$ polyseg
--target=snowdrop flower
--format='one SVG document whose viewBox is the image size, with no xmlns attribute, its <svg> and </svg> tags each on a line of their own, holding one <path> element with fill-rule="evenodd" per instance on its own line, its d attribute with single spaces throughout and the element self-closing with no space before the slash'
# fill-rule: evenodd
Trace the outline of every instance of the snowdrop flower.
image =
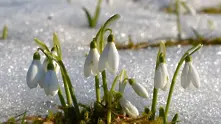
<svg viewBox="0 0 221 124">
<path fill-rule="evenodd" d="M 114 37 L 111 33 L 108 37 L 108 42 L 105 47 L 102 53 L 101 54 L 100 59 L 98 63 L 98 68 L 100 72 L 104 70 L 105 70 L 105 68 L 111 73 L 113 74 L 117 72 L 119 64 L 119 55 L 114 42 Z"/>
<path fill-rule="evenodd" d="M 85 61 L 84 68 L 84 75 L 85 77 L 89 77 L 91 75 L 89 74 L 97 75 L 99 72 L 98 67 L 98 63 L 100 55 L 99 54 L 97 49 L 96 42 L 94 41 L 92 41 L 90 45 L 90 50 L 88 55 Z"/>
<path fill-rule="evenodd" d="M 140 96 L 144 98 L 147 98 L 148 97 L 148 93 L 146 89 L 144 88 L 145 87 L 140 84 L 141 83 L 136 83 L 134 79 L 129 79 L 129 82 L 135 92 Z"/>
<path fill-rule="evenodd" d="M 157 68 L 155 72 L 154 82 L 154 86 L 156 89 L 160 89 L 159 88 L 163 90 L 166 90 L 169 85 L 169 77 L 167 69 L 167 64 L 166 66 L 165 60 L 162 54 L 161 53 L 159 60 L 160 63 Z"/>
<path fill-rule="evenodd" d="M 125 112 L 131 117 L 136 118 L 139 114 L 139 113 L 136 107 L 132 104 L 131 103 L 131 102 L 127 100 L 122 96 L 121 97 L 119 100 L 121 106 L 124 112 Z"/>
<path fill-rule="evenodd" d="M 45 91 L 46 95 L 56 96 L 54 95 L 56 95 L 58 91 L 59 85 L 56 73 L 54 70 L 54 66 L 50 61 L 47 67 L 47 71 L 48 70 L 45 75 L 43 82 L 43 87 Z"/>
<path fill-rule="evenodd" d="M 37 52 L 35 52 L 33 56 L 33 60 L 32 63 L 29 68 L 27 73 L 26 80 L 27 84 L 30 89 L 37 87 L 38 84 L 38 82 L 41 87 L 43 76 L 44 78 L 44 73 L 45 73 L 42 65 L 40 61 L 40 54 Z"/>
<path fill-rule="evenodd" d="M 55 68 L 55 71 L 57 75 L 58 75 L 58 74 L 60 70 L 60 68 L 58 64 L 53 60 L 52 62 Z M 43 60 L 43 66 L 46 73 L 47 71 L 47 67 L 49 62 L 48 58 L 45 58 L 44 62 Z M 56 55 L 57 56 L 58 55 L 54 48 L 54 46 L 51 50 L 52 54 Z"/>
<path fill-rule="evenodd" d="M 184 89 L 188 87 L 190 84 L 191 83 L 197 88 L 201 87 L 200 86 L 200 80 L 199 75 L 195 67 L 192 63 L 191 57 L 189 56 L 187 56 L 185 62 L 185 64 L 183 70 L 181 74 L 181 85 Z"/>
</svg>

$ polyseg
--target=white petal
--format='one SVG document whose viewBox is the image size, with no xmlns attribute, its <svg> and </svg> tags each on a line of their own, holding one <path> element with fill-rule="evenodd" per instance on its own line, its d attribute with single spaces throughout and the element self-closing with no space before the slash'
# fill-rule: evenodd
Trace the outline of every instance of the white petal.
<svg viewBox="0 0 221 124">
<path fill-rule="evenodd" d="M 58 64 L 53 60 L 53 64 L 55 69 L 56 75 L 58 75 L 60 71 L 60 68 Z"/>
<path fill-rule="evenodd" d="M 38 67 L 36 61 L 40 61 L 38 60 L 33 60 L 32 63 L 29 68 L 27 73 L 26 80 L 27 84 L 30 89 L 37 87 L 39 78 L 38 75 Z"/>
<path fill-rule="evenodd" d="M 139 113 L 136 107 L 130 103 L 131 102 L 127 100 L 123 97 L 121 97 L 119 101 L 121 106 L 126 113 L 131 117 L 136 118 L 139 114 Z"/>
<path fill-rule="evenodd" d="M 165 89 L 166 88 L 166 84 L 167 86 L 169 81 L 169 76 L 167 68 L 167 65 L 164 63 L 162 63 L 163 74 L 162 72 L 163 76 L 163 82 L 161 86 L 161 89 Z"/>
<path fill-rule="evenodd" d="M 47 71 L 48 59 L 46 57 L 43 62 L 43 66 L 46 73 Z"/>
<path fill-rule="evenodd" d="M 102 53 L 101 54 L 98 64 L 98 69 L 100 72 L 104 70 L 105 69 L 108 58 L 108 54 L 110 45 L 108 44 L 107 44 L 104 49 Z"/>
<path fill-rule="evenodd" d="M 45 70 L 44 70 L 43 66 L 39 60 L 37 63 L 38 68 L 38 72 L 39 78 L 38 83 L 41 88 L 43 88 L 43 82 L 45 74 Z"/>
<path fill-rule="evenodd" d="M 109 63 L 106 63 L 106 68 L 109 73 L 114 74 L 115 72 L 116 71 L 107 64 Z"/>
<path fill-rule="evenodd" d="M 99 54 L 97 49 L 95 48 L 93 49 L 92 50 L 93 54 L 92 58 L 91 67 L 92 73 L 93 75 L 97 75 L 99 72 L 98 67 L 98 63 L 100 55 Z"/>
<path fill-rule="evenodd" d="M 84 75 L 85 77 L 89 77 L 91 73 L 91 64 L 92 58 L 93 54 L 92 56 L 92 52 L 90 49 L 88 56 L 86 58 L 84 65 Z"/>
<path fill-rule="evenodd" d="M 118 69 L 119 63 L 119 55 L 115 45 L 114 42 L 111 42 L 107 43 L 111 45 L 110 46 L 108 54 L 108 63 L 109 67 L 113 70 L 111 73 L 116 73 Z"/>
<path fill-rule="evenodd" d="M 160 63 L 159 65 L 155 72 L 154 83 L 154 87 L 157 89 L 162 87 L 163 81 L 163 76 L 162 67 Z"/>
<path fill-rule="evenodd" d="M 200 86 L 200 80 L 199 75 L 195 67 L 191 62 L 190 64 L 189 77 L 193 85 L 197 88 L 201 87 Z"/>
<path fill-rule="evenodd" d="M 131 85 L 134 91 L 140 96 L 144 98 L 147 98 L 148 97 L 148 93 L 146 89 L 139 83 L 134 83 Z"/>
<path fill-rule="evenodd" d="M 184 89 L 188 87 L 190 83 L 190 80 L 188 80 L 189 66 L 187 62 L 186 62 L 184 66 L 183 70 L 181 74 L 181 85 Z"/>
<path fill-rule="evenodd" d="M 162 88 L 160 88 L 164 91 L 165 91 L 169 88 L 170 84 L 168 81 L 167 84 Z"/>
<path fill-rule="evenodd" d="M 50 70 L 49 69 L 45 76 L 44 81 L 44 85 L 43 83 L 44 87 L 43 85 L 46 95 L 56 96 L 54 95 L 56 95 L 58 91 L 59 85 L 56 73 L 54 72 L 56 71 Z"/>
</svg>

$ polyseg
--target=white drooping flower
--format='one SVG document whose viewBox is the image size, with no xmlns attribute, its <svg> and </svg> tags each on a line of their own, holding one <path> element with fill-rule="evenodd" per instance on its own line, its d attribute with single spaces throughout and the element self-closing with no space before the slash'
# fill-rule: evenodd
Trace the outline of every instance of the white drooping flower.
<svg viewBox="0 0 221 124">
<path fill-rule="evenodd" d="M 157 68 L 155 72 L 154 82 L 154 86 L 156 89 L 160 89 L 159 88 L 163 90 L 166 90 L 167 86 L 168 88 L 169 82 L 169 77 L 167 69 L 167 66 L 165 62 L 161 62 Z"/>
<path fill-rule="evenodd" d="M 134 118 L 138 117 L 139 113 L 136 107 L 132 104 L 131 103 L 131 102 L 127 100 L 122 96 L 121 97 L 119 100 L 121 106 L 124 112 L 126 112 L 129 116 Z"/>
<path fill-rule="evenodd" d="M 44 78 L 43 83 L 43 87 L 46 94 L 47 95 L 55 96 L 56 95 L 58 91 L 59 85 L 56 73 L 54 70 L 54 66 L 53 64 L 49 62 L 47 69 L 47 71 Z"/>
<path fill-rule="evenodd" d="M 193 65 L 190 57 L 187 57 L 183 70 L 181 74 L 181 85 L 184 89 L 188 87 L 190 84 L 191 83 L 197 88 L 201 87 L 200 86 L 200 80 L 199 75 L 194 65 Z"/>
<path fill-rule="evenodd" d="M 27 73 L 26 80 L 27 84 L 30 89 L 35 88 L 36 88 L 38 84 L 41 86 L 43 77 L 44 77 L 45 72 L 42 65 L 40 61 L 40 54 L 37 52 L 35 52 L 33 56 L 33 60 L 31 65 L 30 66 Z"/>
<path fill-rule="evenodd" d="M 90 45 L 90 50 L 88 55 L 85 61 L 84 68 L 84 75 L 85 77 L 89 77 L 91 75 L 89 74 L 97 75 L 99 72 L 98 67 L 98 63 L 100 55 L 99 54 L 97 49 L 96 44 L 93 40 Z"/>
<path fill-rule="evenodd" d="M 140 96 L 144 98 L 147 98 L 148 97 L 148 93 L 145 87 L 143 86 L 139 83 L 135 82 L 135 80 L 133 79 L 129 79 L 129 82 L 135 92 Z"/>
<path fill-rule="evenodd" d="M 119 55 L 116 47 L 114 41 L 114 37 L 112 34 L 108 36 L 108 42 L 105 47 L 102 53 L 101 54 L 98 64 L 98 68 L 100 72 L 104 70 L 105 70 L 105 68 L 111 73 L 113 74 L 117 72 L 119 64 Z"/>
<path fill-rule="evenodd" d="M 58 74 L 60 70 L 60 68 L 58 64 L 53 60 L 52 62 L 54 66 L 56 74 L 58 75 Z M 49 62 L 48 58 L 45 58 L 43 62 L 43 66 L 46 73 L 47 71 L 47 67 Z M 57 56 L 58 56 L 58 55 L 54 48 L 53 47 L 51 51 L 52 53 L 53 54 Z"/>
</svg>

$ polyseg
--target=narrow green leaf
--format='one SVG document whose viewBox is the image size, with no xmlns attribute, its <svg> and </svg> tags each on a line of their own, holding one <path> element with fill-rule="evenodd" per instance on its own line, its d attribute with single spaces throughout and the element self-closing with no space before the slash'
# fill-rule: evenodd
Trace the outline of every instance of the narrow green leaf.
<svg viewBox="0 0 221 124">
<path fill-rule="evenodd" d="M 120 18 L 120 15 L 118 14 L 116 14 L 114 15 L 107 20 L 104 25 L 103 28 L 105 30 L 107 26 L 108 26 L 115 21 Z"/>
<path fill-rule="evenodd" d="M 23 116 L 22 119 L 22 120 L 21 124 L 25 124 L 25 119 L 27 111 L 25 111 Z"/>
<path fill-rule="evenodd" d="M 6 24 L 3 29 L 2 36 L 3 39 L 6 39 L 8 36 L 8 28 Z"/>
<path fill-rule="evenodd" d="M 178 114 L 179 113 L 175 114 L 172 120 L 171 124 L 176 124 L 177 121 L 178 123 Z"/>
<path fill-rule="evenodd" d="M 163 117 L 164 119 L 165 114 L 164 109 L 165 108 L 161 107 L 159 109 L 159 117 Z"/>
<path fill-rule="evenodd" d="M 96 9 L 92 23 L 92 26 L 95 27 L 97 23 L 100 13 L 100 4 L 98 4 L 96 8 Z"/>
<path fill-rule="evenodd" d="M 54 47 L 58 48 L 56 49 L 59 57 L 62 59 L 62 52 L 61 48 L 60 41 L 56 33 L 53 33 L 53 41 Z"/>
<path fill-rule="evenodd" d="M 47 45 L 38 39 L 36 38 L 33 40 L 38 44 L 41 49 L 42 47 L 42 49 L 47 51 L 50 52 L 49 48 L 46 46 Z"/>
<path fill-rule="evenodd" d="M 86 15 L 88 21 L 89 27 L 92 27 L 92 18 L 88 10 L 84 7 L 83 8 L 83 9 Z"/>
<path fill-rule="evenodd" d="M 61 59 L 57 56 L 48 51 L 45 50 L 44 53 L 49 57 L 57 62 Z"/>
<path fill-rule="evenodd" d="M 110 91 L 111 93 L 114 89 L 116 85 L 117 81 L 119 77 L 119 75 L 117 75 L 114 80 L 112 84 L 112 86 Z"/>
</svg>

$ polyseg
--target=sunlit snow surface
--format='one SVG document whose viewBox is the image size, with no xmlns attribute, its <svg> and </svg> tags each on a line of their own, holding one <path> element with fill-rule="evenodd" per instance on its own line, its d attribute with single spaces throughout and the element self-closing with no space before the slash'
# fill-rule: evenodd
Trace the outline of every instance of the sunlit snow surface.
<svg viewBox="0 0 221 124">
<path fill-rule="evenodd" d="M 59 104 L 58 97 L 47 97 L 42 89 L 38 88 L 30 90 L 26 84 L 26 74 L 29 66 L 32 60 L 32 55 L 37 47 L 33 40 L 36 37 L 44 41 L 51 46 L 52 40 L 52 33 L 57 32 L 61 41 L 64 62 L 70 75 L 79 102 L 90 104 L 95 100 L 94 86 L 93 77 L 87 78 L 83 77 L 83 66 L 85 58 L 85 54 L 89 51 L 88 45 L 103 22 L 110 16 L 117 13 L 121 15 L 121 19 L 115 24 L 112 27 L 117 40 L 122 42 L 127 41 L 127 36 L 132 35 L 133 40 L 137 42 L 172 37 L 176 37 L 176 19 L 174 15 L 169 15 L 159 11 L 159 8 L 168 4 L 168 0 L 164 2 L 160 0 L 152 1 L 138 0 L 138 2 L 134 2 L 127 0 L 119 0 L 114 1 L 114 5 L 109 6 L 104 3 L 98 25 L 96 29 L 88 29 L 87 22 L 84 13 L 81 9 L 83 5 L 88 8 L 94 10 L 95 4 L 92 0 L 73 0 L 70 5 L 64 0 L 0 0 L 0 28 L 7 24 L 9 28 L 9 36 L 7 40 L 0 40 L 0 120 L 3 121 L 10 117 L 22 113 L 27 110 L 29 115 L 38 114 L 43 115 L 47 113 L 47 101 L 54 101 Z M 217 124 L 221 123 L 221 97 L 220 93 L 221 89 L 220 83 L 221 53 L 221 46 L 204 46 L 201 50 L 194 55 L 193 59 L 201 78 L 201 86 L 199 89 L 191 88 L 184 90 L 180 85 L 180 76 L 179 74 L 172 101 L 170 112 L 170 117 L 176 113 L 179 113 L 181 123 L 186 124 Z M 128 85 L 125 92 L 126 97 L 142 111 L 143 106 L 151 107 L 152 92 L 155 62 L 157 49 L 134 50 L 119 51 L 120 56 L 120 69 L 124 68 L 128 71 L 128 75 L 146 86 L 151 97 L 147 99 L 138 98 Z M 187 15 L 184 17 L 185 22 L 186 36 L 192 36 L 188 26 L 195 26 L 199 31 L 208 36 L 220 36 L 221 32 L 219 29 L 221 20 L 221 16 L 211 15 L 198 15 L 194 17 Z M 171 79 L 180 56 L 190 47 L 178 47 L 167 48 L 167 60 L 169 72 Z M 220 0 L 212 0 L 209 2 L 198 2 L 201 0 L 194 0 L 194 5 L 197 8 L 206 5 L 220 3 Z M 159 91 L 159 102 L 158 106 L 165 106 L 168 92 Z M 213 20 L 216 27 L 213 31 L 208 31 L 207 22 L 206 18 Z M 113 79 L 113 76 L 108 73 L 110 83 Z M 202 18 L 199 24 L 196 24 L 198 18 Z"/>
</svg>

